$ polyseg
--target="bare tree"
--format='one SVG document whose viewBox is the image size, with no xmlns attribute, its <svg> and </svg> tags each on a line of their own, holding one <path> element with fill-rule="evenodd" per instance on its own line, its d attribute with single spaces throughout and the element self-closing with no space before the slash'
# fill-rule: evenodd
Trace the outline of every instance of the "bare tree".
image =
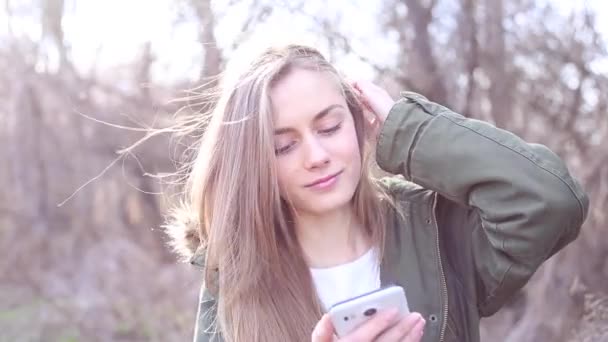
<svg viewBox="0 0 608 342">
<path fill-rule="evenodd" d="M 71 67 L 71 63 L 68 57 L 68 48 L 65 41 L 64 35 L 63 24 L 62 26 L 64 7 L 64 0 L 41 0 L 41 21 L 42 25 L 43 39 L 49 39 L 56 51 L 59 57 L 59 70 L 65 70 Z"/>
<path fill-rule="evenodd" d="M 202 81 L 210 77 L 218 75 L 220 71 L 219 69 L 222 63 L 222 59 L 221 52 L 213 31 L 215 27 L 215 15 L 212 9 L 210 0 L 190 0 L 190 3 L 200 24 L 200 29 L 199 38 L 204 52 L 203 61 L 203 67 L 201 68 L 200 81 Z"/>
</svg>

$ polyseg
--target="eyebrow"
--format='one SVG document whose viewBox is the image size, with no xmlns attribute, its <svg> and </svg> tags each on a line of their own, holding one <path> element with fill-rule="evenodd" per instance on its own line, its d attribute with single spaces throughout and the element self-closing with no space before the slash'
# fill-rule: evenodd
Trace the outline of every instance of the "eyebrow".
<svg viewBox="0 0 608 342">
<path fill-rule="evenodd" d="M 335 108 L 344 108 L 342 105 L 338 104 L 333 104 L 329 106 L 322 110 L 314 116 L 313 121 L 315 121 L 319 120 L 329 114 L 330 111 Z M 293 131 L 293 129 L 288 127 L 284 127 L 286 128 L 280 128 L 275 130 L 274 133 L 275 135 L 279 135 Z"/>
</svg>

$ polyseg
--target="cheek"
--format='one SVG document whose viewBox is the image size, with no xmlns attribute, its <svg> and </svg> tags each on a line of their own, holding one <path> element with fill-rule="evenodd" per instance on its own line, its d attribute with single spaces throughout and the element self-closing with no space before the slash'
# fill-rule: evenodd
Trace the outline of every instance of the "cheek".
<svg viewBox="0 0 608 342">
<path fill-rule="evenodd" d="M 341 137 L 340 142 L 334 145 L 336 149 L 335 154 L 340 156 L 345 162 L 349 162 L 354 166 L 360 166 L 361 162 L 361 158 L 359 146 L 357 137 L 356 132 L 353 126 L 348 128 L 350 129 L 346 129 L 343 136 Z"/>
<path fill-rule="evenodd" d="M 286 198 L 286 194 L 290 191 L 288 190 L 293 187 L 294 179 L 294 175 L 295 171 L 293 167 L 294 163 L 287 160 L 289 158 L 282 158 L 277 161 L 277 177 L 279 190 L 281 197 Z"/>
<path fill-rule="evenodd" d="M 285 176 L 287 172 L 286 171 L 288 170 L 284 170 L 284 166 L 280 164 L 283 164 L 279 162 L 276 169 L 277 171 L 278 184 L 279 190 L 282 197 L 285 192 L 286 185 L 285 183 L 287 179 Z"/>
</svg>

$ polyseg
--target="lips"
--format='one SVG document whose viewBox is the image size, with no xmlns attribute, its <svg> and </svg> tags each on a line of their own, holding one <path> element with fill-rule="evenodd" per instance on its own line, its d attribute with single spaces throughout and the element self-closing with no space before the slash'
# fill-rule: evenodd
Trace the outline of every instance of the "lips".
<svg viewBox="0 0 608 342">
<path fill-rule="evenodd" d="M 306 185 L 305 187 L 312 187 L 314 186 L 328 181 L 342 173 L 342 171 L 341 171 L 331 175 L 327 176 L 322 178 L 320 178 L 311 183 Z"/>
</svg>

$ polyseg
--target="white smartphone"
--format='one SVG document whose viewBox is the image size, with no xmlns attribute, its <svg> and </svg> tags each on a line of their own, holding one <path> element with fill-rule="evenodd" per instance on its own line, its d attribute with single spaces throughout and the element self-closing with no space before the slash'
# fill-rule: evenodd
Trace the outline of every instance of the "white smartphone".
<svg viewBox="0 0 608 342">
<path fill-rule="evenodd" d="M 393 285 L 370 292 L 335 304 L 330 308 L 329 313 L 338 337 L 343 337 L 363 323 L 372 318 L 377 312 L 394 308 L 398 309 L 401 315 L 405 315 L 409 313 L 409 309 L 404 289 L 400 286 Z"/>
</svg>

